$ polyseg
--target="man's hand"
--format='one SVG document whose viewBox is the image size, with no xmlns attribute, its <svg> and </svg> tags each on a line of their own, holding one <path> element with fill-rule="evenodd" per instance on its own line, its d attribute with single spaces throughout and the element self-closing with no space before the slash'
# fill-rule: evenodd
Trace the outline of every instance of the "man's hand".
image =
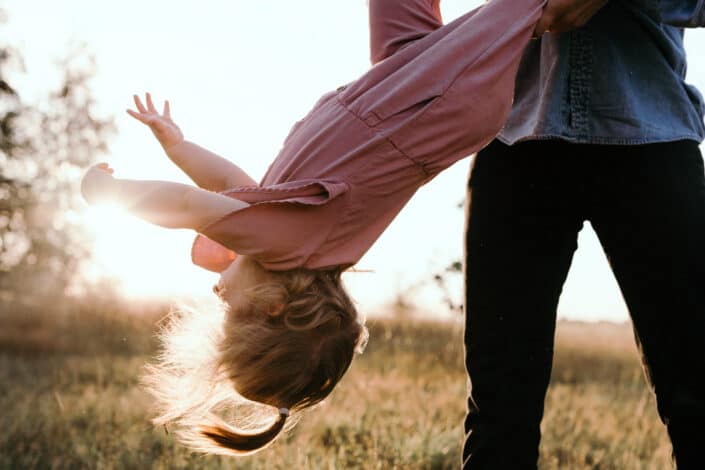
<svg viewBox="0 0 705 470">
<path fill-rule="evenodd" d="M 580 27 L 586 24 L 607 2 L 607 0 L 549 0 L 535 28 L 533 37 L 537 38 L 547 31 L 554 33 L 563 33 Z"/>
<path fill-rule="evenodd" d="M 99 163 L 90 167 L 84 176 L 81 182 L 81 192 L 84 198 L 88 203 L 92 204 L 108 198 L 112 195 L 114 187 L 113 169 L 106 163 Z"/>
<path fill-rule="evenodd" d="M 138 96 L 134 94 L 134 101 L 137 108 L 138 112 L 128 109 L 127 113 L 149 127 L 164 149 L 164 150 L 183 141 L 184 137 L 180 129 L 172 120 L 170 114 L 170 106 L 167 99 L 164 104 L 163 113 L 160 115 L 153 104 L 150 94 L 146 92 L 146 100 L 147 106 L 145 107 Z"/>
</svg>

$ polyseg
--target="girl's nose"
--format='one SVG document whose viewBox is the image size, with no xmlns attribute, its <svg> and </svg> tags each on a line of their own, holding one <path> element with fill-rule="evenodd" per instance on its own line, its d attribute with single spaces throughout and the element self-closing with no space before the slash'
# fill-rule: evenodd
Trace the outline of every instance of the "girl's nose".
<svg viewBox="0 0 705 470">
<path fill-rule="evenodd" d="M 216 284 L 214 284 L 212 289 L 214 293 L 214 294 L 219 295 L 220 289 L 218 285 Z"/>
</svg>

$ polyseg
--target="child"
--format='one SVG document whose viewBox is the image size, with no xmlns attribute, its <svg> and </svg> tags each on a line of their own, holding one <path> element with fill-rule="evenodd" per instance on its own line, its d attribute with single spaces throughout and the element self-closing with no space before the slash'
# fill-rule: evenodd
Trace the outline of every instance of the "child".
<svg viewBox="0 0 705 470">
<path fill-rule="evenodd" d="M 137 216 L 169 228 L 193 228 L 199 233 L 192 248 L 193 263 L 223 274 L 214 290 L 229 307 L 213 375 L 226 379 L 240 396 L 279 409 L 278 419 L 265 430 L 254 434 L 238 431 L 213 414 L 223 404 L 205 393 L 184 407 L 169 398 L 169 358 L 155 371 L 152 385 L 164 406 L 161 422 L 180 422 L 182 438 L 198 450 L 235 454 L 257 451 L 277 437 L 290 415 L 323 400 L 343 376 L 366 333 L 340 281 L 341 272 L 356 263 L 418 189 L 452 163 L 479 150 L 499 132 L 511 107 L 515 77 L 522 51 L 540 18 L 545 0 L 494 0 L 446 25 L 442 25 L 438 0 L 370 0 L 371 57 L 374 65 L 363 77 L 324 95 L 306 117 L 294 124 L 281 150 L 259 184 L 233 164 L 185 140 L 171 119 L 168 101 L 160 116 L 147 93 L 146 106 L 135 96 L 136 111 L 127 112 L 150 127 L 170 158 L 203 189 L 168 182 L 116 180 L 107 166 L 95 166 L 84 176 L 83 191 L 89 201 L 110 197 L 121 199 Z"/>
</svg>

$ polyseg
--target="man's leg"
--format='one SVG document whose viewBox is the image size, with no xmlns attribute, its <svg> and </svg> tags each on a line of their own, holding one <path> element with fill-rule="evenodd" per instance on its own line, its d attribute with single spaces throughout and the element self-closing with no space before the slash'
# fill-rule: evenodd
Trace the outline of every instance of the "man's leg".
<svg viewBox="0 0 705 470">
<path fill-rule="evenodd" d="M 577 244 L 577 234 L 582 226 L 578 165 L 573 157 L 571 144 L 555 141 L 538 141 L 522 143 L 510 147 L 495 141 L 476 156 L 469 184 L 468 223 L 466 237 L 466 328 L 465 333 L 466 365 L 470 380 L 468 411 L 465 426 L 467 434 L 463 454 L 464 468 L 494 470 L 536 468 L 545 393 L 550 377 L 557 302 Z"/>
<path fill-rule="evenodd" d="M 607 254 L 631 314 L 646 373 L 655 393 L 660 417 L 666 425 L 674 447 L 674 453 L 679 469 L 705 469 L 705 458 L 702 453 L 705 442 L 705 300 L 705 178 L 702 159 L 696 142 L 684 141 L 600 151 L 601 157 L 595 161 L 595 168 L 603 167 L 603 178 L 597 193 L 605 197 L 594 201 L 592 223 Z"/>
</svg>

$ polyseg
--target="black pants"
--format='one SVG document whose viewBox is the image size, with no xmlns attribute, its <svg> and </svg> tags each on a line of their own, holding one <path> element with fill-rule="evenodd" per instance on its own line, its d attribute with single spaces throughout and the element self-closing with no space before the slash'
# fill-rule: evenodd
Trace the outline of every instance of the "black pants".
<svg viewBox="0 0 705 470">
<path fill-rule="evenodd" d="M 530 141 L 509 147 L 496 140 L 477 155 L 470 177 L 466 253 L 466 366 L 471 382 L 463 459 L 465 469 L 536 469 L 545 394 L 551 373 L 556 307 L 577 243 L 577 237 L 584 220 L 590 220 L 605 250 L 630 312 L 648 379 L 656 395 L 659 415 L 667 427 L 679 469 L 705 468 L 705 366 L 705 178 L 702 158 L 696 142 L 686 141 L 635 146 L 580 145 L 557 141 Z"/>
</svg>

